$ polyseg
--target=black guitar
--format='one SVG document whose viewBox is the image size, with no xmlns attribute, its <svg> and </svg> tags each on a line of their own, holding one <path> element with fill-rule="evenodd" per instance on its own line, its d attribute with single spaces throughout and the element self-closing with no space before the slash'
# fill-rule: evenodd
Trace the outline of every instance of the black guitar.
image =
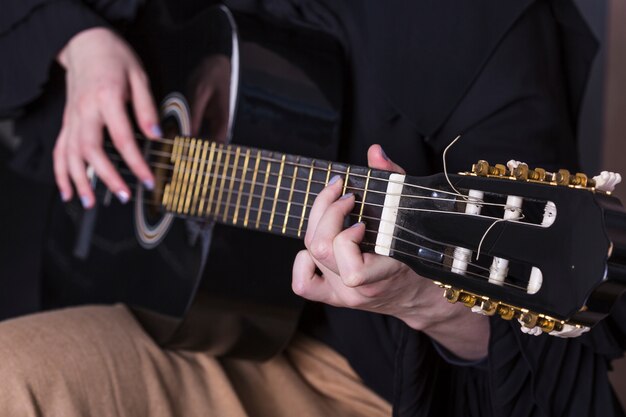
<svg viewBox="0 0 626 417">
<path fill-rule="evenodd" d="M 59 206 L 53 214 L 51 237 L 47 247 L 47 305 L 123 302 L 128 304 L 149 333 L 165 347 L 207 349 L 214 353 L 266 358 L 285 344 L 295 328 L 302 301 L 290 293 L 290 261 L 300 247 L 312 202 L 333 175 L 339 174 L 345 179 L 344 192 L 355 193 L 357 204 L 349 220 L 367 223 L 363 249 L 401 260 L 422 276 L 434 279 L 450 302 L 461 302 L 481 313 L 520 320 L 525 331 L 577 336 L 606 316 L 626 286 L 626 216 L 620 203 L 594 179 L 562 170 L 554 174 L 516 163 L 492 166 L 482 160 L 462 174 L 417 178 L 334 162 L 341 130 L 343 60 L 338 43 L 322 34 L 267 25 L 242 15 L 235 17 L 223 7 L 208 9 L 181 25 L 154 1 L 128 36 L 144 61 L 161 105 L 165 139 L 143 143 L 146 158 L 155 171 L 157 182 L 153 193 L 136 185 L 133 205 L 119 205 L 94 178 L 94 185 L 102 197 L 96 209 L 85 214 L 76 206 Z M 201 98 L 204 81 L 215 65 L 225 65 L 230 74 L 225 118 L 219 118 Z M 223 126 L 226 134 L 214 142 L 196 138 L 209 137 Z M 275 271 L 275 279 L 261 281 L 259 271 Z M 265 146 L 282 152 L 256 149 L 259 134 Z M 257 248 L 254 254 L 235 251 L 244 246 Z M 309 157 L 291 155 L 297 150 Z"/>
</svg>

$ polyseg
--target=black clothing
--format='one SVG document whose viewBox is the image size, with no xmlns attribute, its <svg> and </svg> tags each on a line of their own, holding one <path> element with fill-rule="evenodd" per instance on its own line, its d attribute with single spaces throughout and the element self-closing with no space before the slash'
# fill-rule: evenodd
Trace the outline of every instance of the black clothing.
<svg viewBox="0 0 626 417">
<path fill-rule="evenodd" d="M 493 0 L 384 1 L 291 0 L 269 1 L 238 0 L 230 2 L 236 8 L 275 21 L 311 27 L 331 33 L 344 45 L 351 69 L 350 134 L 341 152 L 345 161 L 364 165 L 367 146 L 381 142 L 389 156 L 413 175 L 424 175 L 442 170 L 441 150 L 459 133 L 464 136 L 449 152 L 448 164 L 450 171 L 467 170 L 479 157 L 500 163 L 512 158 L 551 168 L 564 165 L 575 168 L 575 122 L 588 68 L 597 46 L 572 3 L 566 0 L 505 2 Z M 623 416 L 606 376 L 610 360 L 621 355 L 626 345 L 626 308 L 622 302 L 612 316 L 588 334 L 576 339 L 559 339 L 547 336 L 532 337 L 520 333 L 518 324 L 492 319 L 488 360 L 478 366 L 458 366 L 441 359 L 428 338 L 393 318 L 360 311 L 322 306 L 306 329 L 345 355 L 366 384 L 393 403 L 395 416 L 557 416 Z M 47 44 L 36 58 L 28 52 L 15 57 L 15 67 L 29 67 L 36 61 L 36 71 L 24 73 L 13 67 L 1 67 L 0 113 L 14 113 L 30 102 L 18 126 L 26 142 L 17 164 L 40 176 L 51 178 L 49 153 L 59 127 L 62 104 L 60 80 L 48 77 L 49 62 L 74 31 L 99 24 L 116 25 L 132 20 L 139 2 L 93 0 L 89 1 L 13 0 L 15 10 L 0 19 L 0 52 L 5 56 L 15 49 L 27 51 L 30 39 L 42 36 L 41 28 L 57 26 L 63 30 L 49 32 Z M 70 14 L 50 14 L 65 7 L 75 10 Z M 190 2 L 189 11 L 201 3 Z M 78 13 L 89 16 L 80 20 Z"/>
</svg>

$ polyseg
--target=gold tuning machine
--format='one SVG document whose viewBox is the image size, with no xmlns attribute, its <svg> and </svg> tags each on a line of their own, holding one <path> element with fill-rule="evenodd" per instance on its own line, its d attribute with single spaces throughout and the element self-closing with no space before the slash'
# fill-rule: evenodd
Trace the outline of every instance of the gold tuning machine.
<svg viewBox="0 0 626 417">
<path fill-rule="evenodd" d="M 595 180 L 582 173 L 571 174 L 567 169 L 561 169 L 554 173 L 546 171 L 546 169 L 539 167 L 531 168 L 525 163 L 515 162 L 512 166 L 510 161 L 508 168 L 502 164 L 491 165 L 485 160 L 479 160 L 477 163 L 473 164 L 471 172 L 464 174 L 486 177 L 498 177 L 524 181 L 542 182 L 547 184 L 554 185 L 582 188 L 593 190 L 596 185 Z"/>
<path fill-rule="evenodd" d="M 565 324 L 576 326 L 578 325 L 559 320 L 522 308 L 498 301 L 447 285 L 440 282 L 434 282 L 444 290 L 443 296 L 449 303 L 460 303 L 473 309 L 471 310 L 488 316 L 497 315 L 506 320 L 518 319 L 523 326 L 528 329 L 540 329 L 540 331 L 546 333 L 563 331 Z"/>
</svg>

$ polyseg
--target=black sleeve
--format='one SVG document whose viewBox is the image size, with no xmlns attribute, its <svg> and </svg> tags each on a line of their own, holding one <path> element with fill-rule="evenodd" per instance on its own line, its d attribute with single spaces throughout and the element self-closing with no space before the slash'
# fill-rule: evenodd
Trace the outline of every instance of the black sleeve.
<svg viewBox="0 0 626 417">
<path fill-rule="evenodd" d="M 113 22 L 132 19 L 140 1 L 116 1 L 94 0 L 83 2 L 76 0 L 4 0 L 0 17 L 0 55 L 5 61 L 0 67 L 0 117 L 13 117 L 27 104 L 40 96 L 48 79 L 51 67 L 58 53 L 74 34 L 89 28 L 99 26 L 108 26 Z"/>
</svg>

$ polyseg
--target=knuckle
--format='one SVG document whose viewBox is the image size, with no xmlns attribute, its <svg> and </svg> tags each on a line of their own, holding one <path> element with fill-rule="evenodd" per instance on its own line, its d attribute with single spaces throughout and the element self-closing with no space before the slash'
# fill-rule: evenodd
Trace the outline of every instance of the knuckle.
<svg viewBox="0 0 626 417">
<path fill-rule="evenodd" d="M 342 277 L 342 281 L 345 286 L 352 288 L 359 287 L 364 283 L 365 279 L 365 275 L 360 271 L 353 271 Z"/>
<path fill-rule="evenodd" d="M 332 244 L 325 240 L 319 240 L 312 242 L 311 246 L 310 251 L 314 258 L 319 260 L 323 260 L 327 259 L 332 255 L 333 251 Z"/>
</svg>

